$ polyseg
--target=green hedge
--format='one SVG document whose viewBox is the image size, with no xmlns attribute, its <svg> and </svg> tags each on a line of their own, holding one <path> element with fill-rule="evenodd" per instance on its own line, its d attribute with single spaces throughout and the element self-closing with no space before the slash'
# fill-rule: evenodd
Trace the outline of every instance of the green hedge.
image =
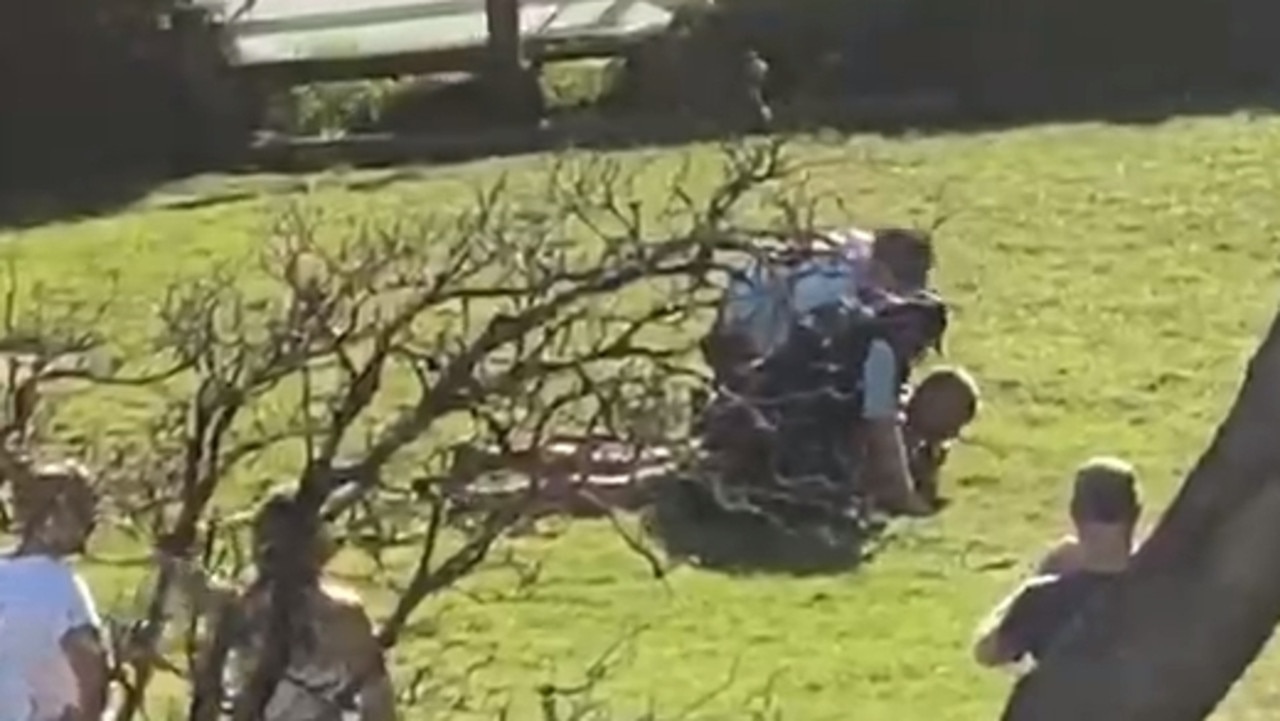
<svg viewBox="0 0 1280 721">
<path fill-rule="evenodd" d="M 0 92 L 4 98 L 0 124 L 0 187 L 66 184 L 85 174 L 171 164 L 183 134 L 183 87 L 179 80 L 177 48 L 160 21 L 170 8 L 171 0 L 9 0 L 0 3 Z"/>
<path fill-rule="evenodd" d="M 1273 28 L 1280 21 L 1273 0 L 719 0 L 730 31 L 770 60 L 774 96 L 949 88 L 996 110 L 1075 101 L 1092 97 L 1168 90 L 1193 85 L 1221 85 L 1243 72 L 1259 77 L 1273 75 L 1267 64 L 1280 58 Z M 0 5 L 0 184 L 58 183 L 85 173 L 159 165 L 165 168 L 193 157 L 192 139 L 211 138 L 221 102 L 192 103 L 176 42 L 156 21 L 180 0 L 4 0 Z M 311 103 L 319 122 L 323 104 Z"/>
<path fill-rule="evenodd" d="M 721 6 L 745 41 L 757 48 L 778 68 L 782 90 L 794 90 L 808 77 L 821 76 L 853 93 L 911 89 L 953 89 L 998 105 L 1042 104 L 1124 93 L 1153 92 L 1231 80 L 1232 69 L 1229 29 L 1236 0 L 831 0 L 722 0 Z M 834 54 L 843 56 L 838 68 L 823 57 Z"/>
</svg>

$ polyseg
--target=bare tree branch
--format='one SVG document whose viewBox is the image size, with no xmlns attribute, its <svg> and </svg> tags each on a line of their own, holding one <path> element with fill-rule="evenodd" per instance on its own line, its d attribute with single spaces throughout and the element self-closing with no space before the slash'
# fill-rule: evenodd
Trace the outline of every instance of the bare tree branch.
<svg viewBox="0 0 1280 721">
<path fill-rule="evenodd" d="M 123 364 L 106 361 L 106 371 L 82 360 L 106 345 L 92 330 L 107 316 L 98 307 L 76 311 L 93 322 L 7 323 L 0 354 L 26 364 L 9 374 L 6 431 L 22 441 L 0 446 L 0 474 L 21 473 L 40 390 L 54 384 L 163 391 L 170 399 L 157 408 L 142 442 L 107 439 L 98 450 L 114 519 L 127 533 L 147 538 L 162 555 L 198 566 L 207 576 L 243 558 L 243 518 L 215 518 L 213 508 L 237 472 L 272 450 L 305 450 L 272 484 L 286 489 L 309 524 L 341 526 L 337 537 L 368 553 L 382 576 L 396 576 L 394 609 L 377 630 L 378 642 L 391 649 L 413 628 L 413 616 L 425 601 L 480 569 L 506 534 L 566 492 L 602 507 L 622 538 L 662 580 L 668 568 L 610 509 L 588 480 L 592 442 L 559 461 L 547 450 L 555 439 L 607 437 L 634 451 L 621 465 L 643 464 L 646 452 L 684 435 L 688 412 L 676 388 L 697 381 L 690 326 L 706 321 L 717 294 L 717 279 L 737 262 L 794 240 L 797 226 L 814 222 L 814 211 L 764 199 L 792 171 L 780 140 L 725 145 L 719 184 L 704 193 L 686 187 L 692 165 L 677 170 L 668 197 L 645 203 L 634 177 L 613 159 L 558 160 L 541 188 L 523 192 L 504 179 L 478 190 L 470 207 L 446 214 L 346 220 L 297 202 L 279 213 L 252 285 L 228 265 L 174 285 L 160 303 L 148 370 L 124 372 Z M 265 629 L 251 677 L 237 691 L 236 718 L 256 720 L 291 667 L 297 617 L 307 598 L 307 539 L 298 538 L 283 567 L 271 569 Z M 242 611 L 232 591 L 201 621 L 182 630 L 193 721 L 205 721 L 224 702 L 221 669 L 238 650 Z M 131 630 L 120 721 L 132 721 L 142 713 L 155 671 L 182 667 L 164 653 L 172 598 L 182 584 L 173 564 L 164 564 L 147 590 L 146 609 Z M 781 217 L 772 227 L 748 214 L 769 207 Z M 359 694 L 367 678 L 352 678 L 336 696 Z M 411 545 L 415 559 L 407 565 L 386 552 Z M 500 496 L 489 489 L 514 480 L 521 490 Z"/>
</svg>

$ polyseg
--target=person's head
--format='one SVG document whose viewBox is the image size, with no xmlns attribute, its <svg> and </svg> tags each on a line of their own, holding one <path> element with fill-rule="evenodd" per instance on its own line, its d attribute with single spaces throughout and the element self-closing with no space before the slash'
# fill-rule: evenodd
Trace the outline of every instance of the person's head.
<svg viewBox="0 0 1280 721">
<path fill-rule="evenodd" d="M 892 303 L 876 312 L 883 326 L 887 337 L 897 354 L 908 363 L 914 363 L 930 349 L 940 351 L 949 323 L 949 313 L 947 305 L 939 298 L 927 293 L 919 293 Z"/>
<path fill-rule="evenodd" d="M 1104 539 L 1111 538 L 1124 540 L 1127 548 L 1142 511 L 1136 470 L 1127 462 L 1113 457 L 1095 457 L 1085 462 L 1076 471 L 1070 507 L 1070 514 L 1081 542 L 1087 545 L 1093 538 Z"/>
<path fill-rule="evenodd" d="M 332 556 L 331 543 L 321 521 L 313 514 L 307 514 L 293 497 L 283 493 L 272 496 L 264 505 L 255 518 L 253 528 L 253 550 L 255 563 L 259 576 L 265 580 L 275 576 L 291 561 L 302 560 L 297 568 L 308 575 L 307 581 L 317 581 L 324 566 Z"/>
<path fill-rule="evenodd" d="M 81 552 L 97 523 L 98 498 L 93 488 L 91 473 L 83 466 L 74 460 L 37 466 L 24 478 L 12 480 L 13 507 L 14 516 L 25 547 L 56 555 L 68 555 Z"/>
<path fill-rule="evenodd" d="M 871 258 L 880 284 L 887 289 L 899 294 L 915 292 L 927 288 L 935 260 L 932 237 L 928 232 L 914 229 L 891 227 L 874 230 L 871 252 Z"/>
<path fill-rule="evenodd" d="M 914 434 L 927 441 L 938 442 L 950 440 L 958 436 L 961 430 L 977 416 L 980 395 L 977 383 L 967 371 L 954 367 L 942 367 L 931 370 L 913 390 L 906 409 L 907 423 Z"/>
</svg>

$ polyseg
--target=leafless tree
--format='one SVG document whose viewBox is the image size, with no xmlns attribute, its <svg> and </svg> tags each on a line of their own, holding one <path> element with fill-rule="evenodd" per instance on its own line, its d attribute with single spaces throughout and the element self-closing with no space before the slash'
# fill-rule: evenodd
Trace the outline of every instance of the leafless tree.
<svg viewBox="0 0 1280 721">
<path fill-rule="evenodd" d="M 422 602 L 476 570 L 499 540 L 538 505 L 548 481 L 538 469 L 549 438 L 614 437 L 636 453 L 684 436 L 686 391 L 699 382 L 689 354 L 717 292 L 714 277 L 732 257 L 754 252 L 760 239 L 795 234 L 795 228 L 753 227 L 746 211 L 784 207 L 778 226 L 806 216 L 788 205 L 779 183 L 793 172 L 780 141 L 725 144 L 720 181 L 705 195 L 689 189 L 690 166 L 677 171 L 657 205 L 645 201 L 619 161 L 586 156 L 557 161 L 538 187 L 523 190 L 502 180 L 478 192 L 471 206 L 446 214 L 403 214 L 386 221 L 337 217 L 300 202 L 281 213 L 262 254 L 261 272 L 247 277 L 218 269 L 174 285 L 159 306 L 151 356 L 114 361 L 108 339 L 83 331 L 51 333 L 47 323 L 34 330 L 26 381 L 9 378 L 11 415 L 27 428 L 34 400 L 61 382 L 130 384 L 160 398 L 145 433 L 127 440 L 110 439 L 91 448 L 115 522 L 162 552 L 216 570 L 239 565 L 243 518 L 218 511 L 220 497 L 247 504 L 244 475 L 266 468 L 313 521 L 334 525 L 341 540 L 370 557 L 399 598 L 377 632 L 384 648 L 401 640 Z M 117 719 L 130 721 L 143 711 L 154 674 L 162 670 L 184 675 L 192 690 L 191 715 L 225 695 L 218 663 L 197 674 L 192 649 L 199 642 L 224 663 L 231 643 L 219 618 L 184 629 L 186 664 L 169 645 L 177 580 L 172 566 L 162 565 L 145 594 L 145 608 L 119 638 L 123 700 Z M 291 629 L 301 569 L 284 568 L 273 584 L 264 660 L 240 692 L 238 718 L 258 718 L 289 666 Z M 483 504 L 475 500 L 493 479 L 514 468 L 524 470 L 523 490 Z M 383 562 L 388 549 L 417 549 L 408 568 Z M 6 351 L 26 353 L 22 330 L 9 325 Z M 63 367 L 54 361 L 67 356 L 99 359 Z M 69 324 L 72 329 L 102 327 L 103 305 L 96 322 Z M 22 454 L 4 453 L 7 464 L 21 467 Z M 268 453 L 293 462 L 263 462 Z"/>
</svg>

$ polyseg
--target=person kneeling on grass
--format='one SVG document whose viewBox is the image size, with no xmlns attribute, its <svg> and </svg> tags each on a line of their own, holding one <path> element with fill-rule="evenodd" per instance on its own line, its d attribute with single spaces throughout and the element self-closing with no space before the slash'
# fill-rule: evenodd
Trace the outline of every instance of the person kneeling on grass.
<svg viewBox="0 0 1280 721">
<path fill-rule="evenodd" d="M 1112 584 L 1128 568 L 1131 557 L 1135 530 L 1141 511 L 1136 473 L 1128 463 L 1114 458 L 1094 458 L 1077 470 L 1070 510 L 1077 533 L 1069 555 L 1058 559 L 1059 574 L 1036 576 L 1007 597 L 989 616 L 980 628 L 974 651 L 975 659 L 983 666 L 998 666 L 1028 660 L 1034 663 L 1042 659 L 1065 629 L 1096 593 Z"/>
<path fill-rule="evenodd" d="M 333 554 L 333 545 L 316 521 L 308 519 L 292 498 L 282 495 L 271 498 L 256 517 L 253 530 L 256 577 L 244 592 L 214 584 L 190 564 L 161 558 L 179 570 L 189 593 L 195 598 L 198 611 L 222 620 L 223 629 L 230 637 L 235 718 L 254 718 L 243 685 L 253 677 L 262 658 L 272 619 L 271 601 L 277 580 L 289 574 L 290 557 L 301 553 L 302 588 L 297 608 L 290 608 L 293 644 L 289 651 L 290 662 L 262 717 L 263 721 L 337 721 L 354 712 L 361 721 L 395 721 L 395 699 L 382 650 L 358 593 L 323 579 L 323 568 Z M 225 661 L 211 645 L 202 653 L 200 678 L 218 684 Z M 199 721 L 219 719 L 220 693 L 196 687 L 206 700 L 197 714 Z"/>
<path fill-rule="evenodd" d="M 108 701 L 107 656 L 101 633 L 102 625 L 88 588 L 65 559 L 82 551 L 95 525 L 97 500 L 87 471 L 77 464 L 67 463 L 9 472 L 13 495 L 13 508 L 20 535 L 18 548 L 0 559 L 0 718 L 4 721 L 98 721 Z"/>
<path fill-rule="evenodd" d="M 936 508 L 941 502 L 938 488 L 940 471 L 946 460 L 953 443 L 963 429 L 975 419 L 979 408 L 979 390 L 976 382 L 968 372 L 960 368 L 940 367 L 930 371 L 912 390 L 905 405 L 903 435 L 908 457 L 910 471 L 916 493 L 925 501 Z"/>
</svg>

